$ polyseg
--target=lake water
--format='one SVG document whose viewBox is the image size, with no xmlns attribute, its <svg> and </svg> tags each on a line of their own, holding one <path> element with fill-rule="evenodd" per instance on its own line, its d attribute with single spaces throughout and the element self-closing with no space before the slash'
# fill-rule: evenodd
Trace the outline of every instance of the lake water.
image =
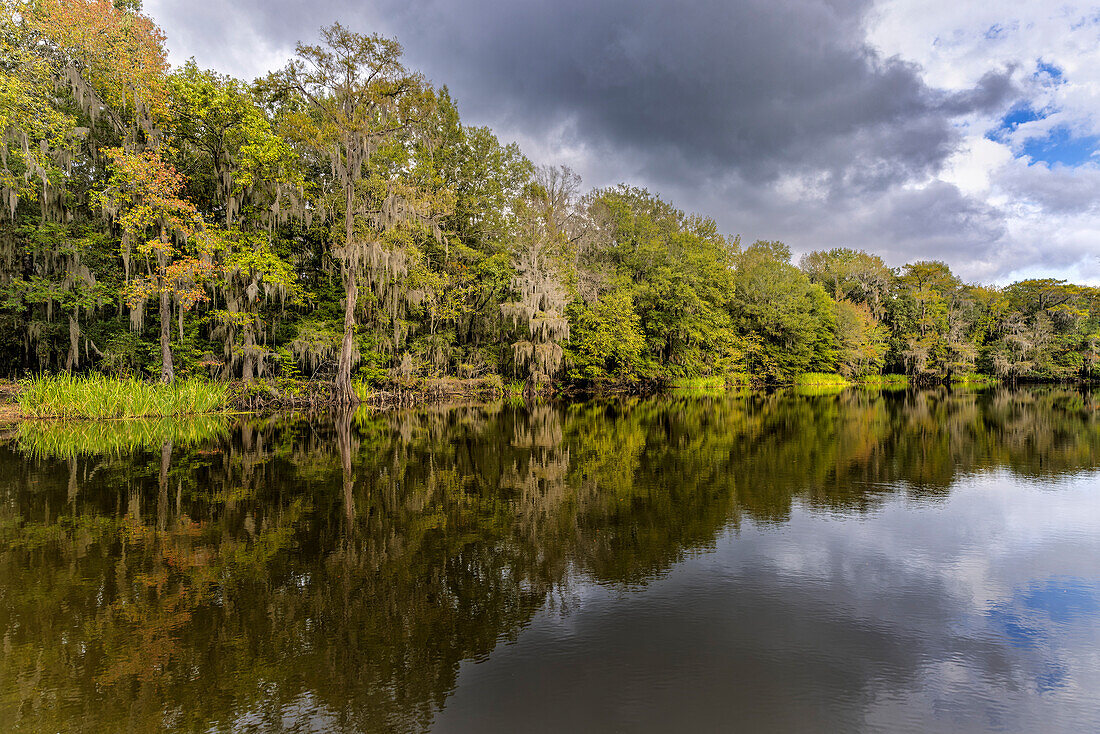
<svg viewBox="0 0 1100 734">
<path fill-rule="evenodd" d="M 1100 731 L 1100 395 L 1047 388 L 1019 391 L 689 395 L 567 405 L 442 407 L 400 413 L 215 419 L 178 423 L 24 424 L 8 431 L 0 449 L 0 730 L 18 732 L 206 731 L 523 732 Z"/>
</svg>

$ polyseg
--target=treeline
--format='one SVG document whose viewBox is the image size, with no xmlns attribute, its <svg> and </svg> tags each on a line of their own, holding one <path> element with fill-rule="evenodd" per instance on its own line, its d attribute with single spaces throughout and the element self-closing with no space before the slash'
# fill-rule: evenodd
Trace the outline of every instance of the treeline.
<svg viewBox="0 0 1100 734">
<path fill-rule="evenodd" d="M 464 125 L 448 93 L 404 66 L 397 41 L 352 32 L 337 24 L 322 30 L 320 45 L 301 45 L 286 67 L 250 83 L 188 65 L 170 69 L 161 32 L 133 0 L 4 0 L 0 27 L 0 191 L 0 373 L 87 371 L 162 378 L 196 374 L 220 379 L 307 378 L 333 382 L 338 399 L 355 402 L 355 385 L 423 377 L 493 377 L 540 387 L 555 381 L 589 385 L 659 384 L 704 376 L 781 383 L 803 372 L 837 373 L 852 378 L 895 372 L 931 382 L 974 371 L 1011 379 L 1091 379 L 1100 329 L 1100 291 L 1055 280 L 1028 280 L 1000 289 L 965 284 L 942 262 L 917 262 L 896 270 L 865 251 L 839 249 L 810 253 L 794 266 L 788 248 L 777 241 L 746 244 L 722 234 L 712 219 L 686 214 L 645 190 L 626 186 L 582 192 L 579 178 L 565 168 L 535 167 L 515 145 L 502 145 L 489 129 Z"/>
</svg>

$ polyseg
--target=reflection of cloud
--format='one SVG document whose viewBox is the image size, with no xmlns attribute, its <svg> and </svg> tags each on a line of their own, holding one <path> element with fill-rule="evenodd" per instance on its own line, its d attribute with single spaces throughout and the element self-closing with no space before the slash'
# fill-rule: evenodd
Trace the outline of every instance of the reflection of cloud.
<svg viewBox="0 0 1100 734">
<path fill-rule="evenodd" d="M 1033 585 L 1022 594 L 1022 603 L 1029 609 L 1044 613 L 1054 622 L 1060 624 L 1083 624 L 1094 623 L 1100 615 L 1100 587 L 1096 582 L 1070 577 L 1053 577 L 1045 583 Z"/>
<path fill-rule="evenodd" d="M 1096 626 L 1100 617 L 1100 587 L 1097 582 L 1079 578 L 1055 576 L 1041 582 L 1035 582 L 1015 592 L 1011 598 L 994 604 L 987 613 L 987 619 L 994 632 L 1003 636 L 1011 646 L 1035 652 L 1034 684 L 1040 692 L 1045 693 L 1071 685 L 1070 667 L 1060 659 L 1066 652 L 1065 637 L 1071 625 Z"/>
<path fill-rule="evenodd" d="M 714 551 L 678 563 L 668 575 L 633 593 L 591 585 L 569 613 L 568 638 L 561 642 L 554 612 L 544 610 L 511 646 L 499 648 L 486 663 L 461 668 L 457 689 L 437 719 L 441 731 L 517 730 L 534 720 L 538 729 L 716 730 L 732 726 L 760 731 L 943 730 L 1090 730 L 1100 723 L 1092 695 L 1100 685 L 1100 508 L 1097 473 L 1076 476 L 1053 491 L 1001 472 L 963 479 L 934 505 L 894 494 L 872 513 L 856 515 L 817 511 L 797 502 L 787 523 L 759 525 L 745 519 L 738 531 L 719 535 Z"/>
</svg>

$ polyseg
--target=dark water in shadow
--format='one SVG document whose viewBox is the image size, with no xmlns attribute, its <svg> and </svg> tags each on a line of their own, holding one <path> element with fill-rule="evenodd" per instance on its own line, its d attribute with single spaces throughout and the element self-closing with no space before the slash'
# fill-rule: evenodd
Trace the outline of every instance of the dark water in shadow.
<svg viewBox="0 0 1100 734">
<path fill-rule="evenodd" d="M 1100 731 L 1100 405 L 1090 394 L 1058 389 L 799 396 L 788 394 L 658 398 L 562 406 L 436 408 L 396 414 L 18 428 L 0 447 L 0 730 L 9 731 L 709 732 L 714 731 Z"/>
</svg>

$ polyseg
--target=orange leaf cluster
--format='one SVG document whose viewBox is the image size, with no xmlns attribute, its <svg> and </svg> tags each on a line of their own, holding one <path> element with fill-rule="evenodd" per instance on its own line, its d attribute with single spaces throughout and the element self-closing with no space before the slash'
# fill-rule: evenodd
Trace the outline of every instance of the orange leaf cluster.
<svg viewBox="0 0 1100 734">
<path fill-rule="evenodd" d="M 146 15 L 116 8 L 112 0 L 41 0 L 31 6 L 28 16 L 29 24 L 59 51 L 64 61 L 93 88 L 103 103 L 131 122 L 139 122 L 144 115 L 153 120 L 160 120 L 167 114 L 165 77 L 168 67 L 162 31 Z"/>
<path fill-rule="evenodd" d="M 156 152 L 128 153 L 118 147 L 104 151 L 110 161 L 112 169 L 111 186 L 102 198 L 106 206 L 116 212 L 117 222 L 125 232 L 142 238 L 150 228 L 161 227 L 182 237 L 191 237 L 202 229 L 202 220 L 195 205 L 181 197 L 186 179 L 171 166 L 165 163 Z M 151 251 L 154 243 L 147 243 L 146 248 Z M 158 247 L 167 244 L 157 242 Z"/>
</svg>

